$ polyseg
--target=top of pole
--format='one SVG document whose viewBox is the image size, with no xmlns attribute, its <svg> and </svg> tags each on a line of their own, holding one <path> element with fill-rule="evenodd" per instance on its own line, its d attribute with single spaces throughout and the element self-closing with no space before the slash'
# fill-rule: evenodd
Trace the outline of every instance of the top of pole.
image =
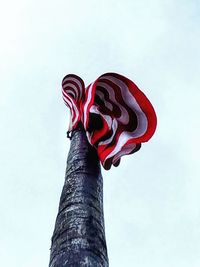
<svg viewBox="0 0 200 267">
<path fill-rule="evenodd" d="M 106 73 L 97 78 L 93 83 L 85 87 L 83 80 L 79 77 L 73 74 L 66 75 L 62 82 L 62 90 L 64 102 L 70 109 L 71 115 L 70 119 L 69 132 L 73 131 L 81 123 L 85 130 L 89 143 L 96 148 L 99 158 L 103 166 L 106 170 L 110 169 L 112 165 L 117 166 L 122 156 L 134 153 L 140 149 L 142 143 L 147 142 L 153 135 L 156 129 L 157 121 L 156 114 L 152 105 L 145 95 L 137 86 L 134 82 L 122 75 L 115 73 Z"/>
</svg>

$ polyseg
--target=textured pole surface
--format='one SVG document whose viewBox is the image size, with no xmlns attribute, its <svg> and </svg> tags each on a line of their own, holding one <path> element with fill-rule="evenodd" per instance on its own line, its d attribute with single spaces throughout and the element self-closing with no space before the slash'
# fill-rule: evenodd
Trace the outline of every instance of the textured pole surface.
<svg viewBox="0 0 200 267">
<path fill-rule="evenodd" d="M 81 129 L 73 131 L 70 149 L 67 162 L 65 181 L 60 200 L 59 209 L 55 225 L 55 229 L 53 234 L 49 267 L 77 267 L 82 266 L 93 267 L 97 266 L 108 267 L 108 261 L 104 227 L 103 204 L 103 181 L 101 173 L 99 161 L 95 150 L 88 142 L 84 130 Z"/>
</svg>

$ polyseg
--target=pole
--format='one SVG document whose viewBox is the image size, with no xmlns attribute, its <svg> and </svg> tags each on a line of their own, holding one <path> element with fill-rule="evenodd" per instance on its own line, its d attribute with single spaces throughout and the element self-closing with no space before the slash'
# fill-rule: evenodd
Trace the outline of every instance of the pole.
<svg viewBox="0 0 200 267">
<path fill-rule="evenodd" d="M 50 259 L 49 267 L 77 267 L 81 266 L 94 267 L 108 267 L 107 249 L 106 245 L 104 224 L 103 203 L 103 181 L 98 157 L 96 151 L 88 142 L 85 132 L 82 127 L 79 127 L 72 132 L 72 136 L 70 150 L 68 156 L 65 178 L 65 181 L 60 200 L 59 208 L 52 240 Z"/>
</svg>

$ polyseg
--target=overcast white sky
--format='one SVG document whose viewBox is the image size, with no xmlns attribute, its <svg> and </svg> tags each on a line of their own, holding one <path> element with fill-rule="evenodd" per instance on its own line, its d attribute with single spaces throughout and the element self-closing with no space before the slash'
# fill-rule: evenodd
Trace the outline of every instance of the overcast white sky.
<svg viewBox="0 0 200 267">
<path fill-rule="evenodd" d="M 67 73 L 79 74 L 87 84 L 102 74 L 109 71 L 118 72 L 132 79 L 147 95 L 155 107 L 158 118 L 158 127 L 155 135 L 137 154 L 123 158 L 120 167 L 104 173 L 104 201 L 106 232 L 110 267 L 200 267 L 200 174 L 199 170 L 200 136 L 199 104 L 200 86 L 200 0 L 194 0 L 84 0 L 59 0 L 55 1 L 39 0 L 1 1 L 0 16 L 0 166 L 1 177 L 0 182 L 0 251 L 1 267 L 48 267 L 50 242 L 57 212 L 58 204 L 64 180 L 65 167 L 69 144 L 65 134 L 68 126 L 68 113 L 61 96 L 61 80 Z"/>
</svg>

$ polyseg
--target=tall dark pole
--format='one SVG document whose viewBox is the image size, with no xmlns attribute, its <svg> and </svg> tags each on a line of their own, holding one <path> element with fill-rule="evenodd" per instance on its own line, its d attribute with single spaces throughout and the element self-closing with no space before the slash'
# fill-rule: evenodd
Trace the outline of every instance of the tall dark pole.
<svg viewBox="0 0 200 267">
<path fill-rule="evenodd" d="M 94 267 L 108 267 L 108 261 L 104 226 L 103 203 L 103 181 L 98 157 L 95 149 L 88 143 L 85 132 L 80 126 L 72 132 L 72 136 L 70 149 L 67 162 L 65 181 L 60 200 L 59 208 L 52 240 L 50 260 L 49 267 L 77 267 L 81 266 Z"/>
</svg>

